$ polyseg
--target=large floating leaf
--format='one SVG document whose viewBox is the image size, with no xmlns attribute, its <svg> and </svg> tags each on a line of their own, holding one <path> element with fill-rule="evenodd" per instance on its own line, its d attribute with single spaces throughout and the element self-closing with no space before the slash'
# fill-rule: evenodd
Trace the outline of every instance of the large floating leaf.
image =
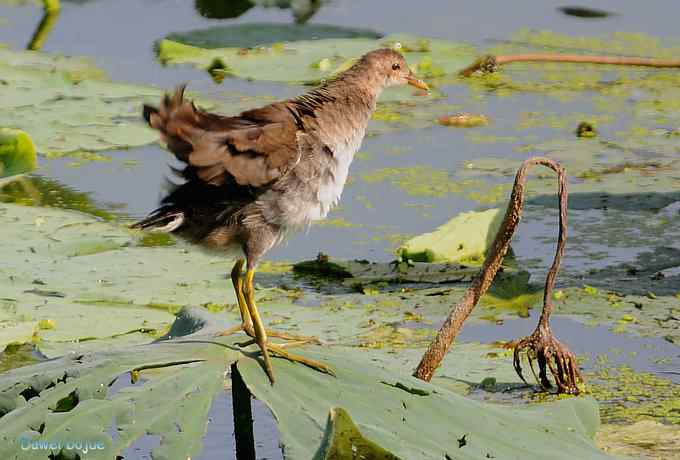
<svg viewBox="0 0 680 460">
<path fill-rule="evenodd" d="M 423 77 L 447 74 L 460 69 L 474 56 L 471 47 L 458 43 L 407 35 L 391 35 L 381 39 L 362 38 L 346 39 L 327 39 L 298 41 L 251 49 L 232 47 L 209 49 L 186 45 L 172 40 L 161 40 L 158 45 L 158 57 L 163 64 L 177 64 L 188 63 L 204 69 L 213 68 L 219 63 L 227 75 L 247 79 L 293 83 L 316 82 L 328 77 L 348 66 L 352 60 L 371 50 L 399 43 L 409 64 Z"/>
<path fill-rule="evenodd" d="M 66 448 L 67 441 L 88 441 L 92 447 L 98 443 L 103 449 L 90 447 L 87 458 L 114 458 L 145 434 L 160 436 L 160 445 L 153 450 L 154 458 L 185 459 L 199 453 L 206 427 L 208 410 L 215 395 L 223 389 L 224 368 L 241 354 L 223 346 L 189 343 L 162 342 L 136 348 L 123 348 L 95 354 L 89 353 L 69 356 L 9 372 L 0 376 L 0 395 L 5 403 L 0 420 L 0 455 L 4 458 L 44 458 L 47 453 L 43 450 L 24 451 L 20 447 L 29 440 L 63 441 L 63 454 L 75 454 Z M 205 325 L 202 317 L 188 314 L 179 318 L 173 330 L 188 334 Z M 62 449 L 56 447 L 50 451 L 55 457 Z"/>
<path fill-rule="evenodd" d="M 58 210 L 2 204 L 0 208 L 0 222 L 4 243 L 0 247 L 0 285 L 2 312 L 0 327 L 0 347 L 10 342 L 39 341 L 40 350 L 51 357 L 65 349 L 90 349 L 97 346 L 105 347 L 112 342 L 148 340 L 149 334 L 158 334 L 168 326 L 176 312 L 185 304 L 205 304 L 207 308 L 223 309 L 234 301 L 233 292 L 226 278 L 230 265 L 228 260 L 203 254 L 199 251 L 189 253 L 181 246 L 155 247 L 153 241 L 120 227 L 83 214 Z M 115 318 L 115 321 L 102 321 L 101 318 Z"/>
<path fill-rule="evenodd" d="M 527 408 L 515 408 L 484 404 L 467 399 L 442 388 L 378 366 L 363 354 L 332 347 L 305 350 L 305 355 L 332 364 L 337 374 L 335 378 L 280 360 L 274 362 L 278 379 L 274 387 L 268 384 L 258 363 L 251 360 L 239 360 L 238 367 L 252 393 L 270 407 L 279 423 L 285 458 L 324 458 L 335 447 L 332 442 L 324 443 L 324 433 L 332 434 L 338 430 L 337 412 L 343 414 L 345 429 L 358 429 L 363 438 L 380 447 L 398 458 L 442 459 L 446 456 L 463 459 L 506 458 L 602 458 L 607 457 L 593 447 L 590 440 L 597 428 L 598 416 L 593 401 L 588 399 L 573 399 L 548 406 Z M 356 445 L 367 449 L 367 441 Z"/>
<path fill-rule="evenodd" d="M 381 34 L 370 30 L 341 27 L 332 25 L 312 24 L 307 25 L 272 23 L 249 23 L 213 27 L 168 35 L 165 39 L 187 45 L 208 49 L 234 47 L 247 48 L 279 42 L 289 42 L 307 40 L 349 38 L 366 38 L 375 39 L 380 38 Z"/>
<path fill-rule="evenodd" d="M 205 305 L 207 309 L 227 310 L 228 317 L 236 320 L 235 300 L 227 275 L 232 262 L 220 255 L 211 256 L 183 245 L 156 247 L 157 242 L 147 237 L 79 213 L 4 204 L 0 206 L 0 223 L 6 244 L 0 246 L 0 288 L 2 292 L 3 320 L 0 324 L 0 345 L 39 339 L 38 348 L 49 357 L 70 350 L 104 347 L 116 342 L 138 342 L 164 330 L 172 319 L 172 314 L 187 304 Z M 341 295 L 320 296 L 296 290 L 262 290 L 261 309 L 266 321 L 292 332 L 320 335 L 331 342 L 370 347 L 416 347 L 426 345 L 437 323 L 463 294 L 466 285 L 450 285 L 469 281 L 475 270 L 446 264 L 375 264 L 363 261 L 349 262 L 330 262 L 341 268 Z M 646 335 L 659 335 L 659 327 L 668 340 L 680 343 L 679 327 L 673 320 L 680 308 L 673 268 L 679 263 L 674 259 L 642 256 L 639 264 L 616 271 L 604 271 L 578 282 L 578 287 L 565 288 L 557 302 L 558 311 L 585 322 L 608 325 L 618 330 Z M 534 306 L 541 293 L 520 274 L 510 270 L 497 282 L 472 315 L 471 322 L 486 318 L 500 319 L 526 315 L 527 308 Z M 443 283 L 449 286 L 400 293 L 382 292 L 390 283 Z M 315 262 L 298 266 L 314 276 L 326 276 L 324 269 Z M 630 268 L 639 272 L 640 282 L 631 282 Z M 98 321 L 102 315 L 117 317 L 114 323 Z M 288 284 L 284 274 L 277 274 L 276 284 Z M 40 329 L 42 320 L 54 322 L 53 327 Z M 269 278 L 262 272 L 255 280 L 261 282 Z M 655 274 L 670 267 L 670 271 L 662 277 Z M 581 288 L 590 282 L 596 290 Z M 326 278 L 321 283 L 327 287 L 333 284 Z M 630 289 L 615 289 L 620 283 Z"/>
<path fill-rule="evenodd" d="M 161 435 L 160 445 L 152 451 L 154 458 L 182 459 L 199 454 L 211 401 L 222 388 L 223 371 L 235 361 L 249 390 L 271 408 L 279 424 L 285 459 L 333 458 L 332 453 L 344 452 L 348 435 L 362 455 L 371 451 L 403 458 L 441 459 L 447 455 L 465 459 L 504 458 L 540 459 L 547 458 L 610 458 L 596 449 L 592 440 L 599 423 L 596 405 L 592 399 L 576 398 L 542 406 L 516 408 L 480 403 L 400 373 L 377 367 L 364 353 L 345 348 L 306 346 L 298 352 L 323 360 L 335 368 L 338 377 L 331 377 L 301 365 L 275 358 L 273 363 L 278 382 L 272 387 L 255 355 L 243 352 L 233 343 L 241 338 L 216 338 L 213 333 L 226 325 L 197 310 L 183 310 L 170 332 L 176 339 L 160 341 L 154 344 L 74 355 L 10 371 L 0 376 L 0 394 L 4 403 L 4 417 L 0 418 L 0 452 L 5 459 L 21 453 L 21 439 L 46 440 L 58 438 L 67 440 L 73 434 L 101 444 L 105 449 L 91 451 L 92 458 L 113 458 L 145 433 Z M 112 437 L 110 427 L 114 427 L 117 436 Z M 36 459 L 45 453 L 35 452 Z"/>
<path fill-rule="evenodd" d="M 10 241 L 18 242 L 25 238 L 28 243 L 16 244 L 2 258 L 11 262 L 3 268 L 3 302 L 8 332 L 17 332 L 17 326 L 32 317 L 23 335 L 17 334 L 13 340 L 24 341 L 37 329 L 38 347 L 52 357 L 70 349 L 81 354 L 94 349 L 110 350 L 123 343 L 138 343 L 148 340 L 149 335 L 142 332 L 115 336 L 130 329 L 163 328 L 172 317 L 165 310 L 174 311 L 180 304 L 211 302 L 225 298 L 231 303 L 233 299 L 226 277 L 227 261 L 205 258 L 202 253 L 183 254 L 182 248 L 140 248 L 135 236 L 112 225 L 76 213 L 3 205 L 2 228 L 12 231 Z M 320 350 L 321 358 L 340 369 L 349 358 L 370 359 L 370 365 L 392 370 L 393 375 L 379 378 L 390 384 L 419 389 L 422 383 L 408 377 L 433 332 L 428 326 L 441 318 L 462 294 L 464 286 L 394 294 L 355 294 L 322 298 L 318 307 L 290 303 L 286 292 L 259 290 L 258 295 L 265 321 L 276 328 L 319 336 L 335 345 Z M 518 384 L 508 357 L 485 346 L 457 344 L 447 358 L 435 379 L 436 388 L 459 391 L 475 387 L 492 378 L 499 389 Z M 204 409 L 219 387 L 219 377 L 229 357 L 217 364 L 183 364 L 158 375 L 168 377 L 165 381 L 157 380 L 143 391 L 165 390 L 165 383 L 181 389 L 180 394 L 197 394 L 197 384 L 205 394 L 198 400 L 188 399 L 198 412 L 177 411 L 152 397 L 149 412 L 166 414 L 166 422 L 177 420 L 186 431 L 202 434 Z M 612 305 L 617 299 L 590 288 L 563 290 L 557 303 L 560 313 L 592 315 L 595 310 L 606 313 L 610 319 L 630 324 L 630 331 L 653 332 L 656 320 L 663 312 L 649 309 L 669 299 L 648 299 L 643 308 L 652 313 L 631 321 L 619 314 L 637 309 L 636 304 Z M 400 452 L 373 434 L 367 425 L 376 426 L 345 402 L 329 400 L 326 407 L 315 412 L 320 446 L 326 419 L 331 408 L 343 407 L 363 437 L 400 456 Z M 146 351 L 131 352 L 142 361 L 108 369 L 106 376 L 125 374 L 132 367 L 194 359 L 203 356 L 202 351 L 192 350 L 186 354 L 173 350 L 164 359 Z M 113 408 L 94 402 L 75 409 L 85 411 L 76 423 L 81 424 L 87 417 L 110 421 Z M 74 401 L 73 386 L 51 398 L 48 406 L 59 400 L 65 409 Z M 194 330 L 200 326 L 201 320 L 177 322 L 169 335 L 183 335 L 182 327 Z M 93 289 L 93 297 L 83 303 L 72 301 L 71 297 L 87 294 L 86 288 Z M 99 380 L 93 379 L 75 394 L 80 400 Z M 92 438 L 111 444 L 96 427 L 91 429 Z M 489 313 L 483 304 L 473 314 L 473 321 Z M 45 423 L 45 432 L 60 434 L 60 426 Z M 138 266 L 141 271 L 158 270 L 139 280 L 135 274 Z M 115 315 L 117 322 L 90 321 L 103 316 Z M 288 364 L 275 359 L 277 377 L 283 375 L 280 368 Z M 210 380 L 189 378 L 189 369 Z M 388 389 L 410 395 L 407 391 L 380 383 Z M 112 289 L 123 299 L 98 296 L 110 294 Z M 592 299 L 593 308 L 584 308 L 584 299 Z M 361 368 L 357 373 L 370 376 L 373 371 Z M 259 364 L 254 364 L 260 378 L 265 379 Z M 188 449 L 194 449 L 192 442 L 182 437 Z M 136 431 L 132 431 L 121 442 L 134 438 Z M 178 269 L 184 266 L 191 268 L 191 275 Z M 226 316 L 236 322 L 236 313 L 232 311 Z M 127 282 L 107 286 L 112 279 Z M 88 338 L 96 339 L 77 343 L 70 340 Z M 150 314 L 158 308 L 160 315 L 157 319 Z M 159 425 L 154 432 L 163 432 L 165 425 Z M 533 423 L 543 419 L 527 416 Z M 370 386 L 364 391 L 373 394 L 374 388 Z M 40 383 L 36 382 L 35 392 L 40 392 Z M 306 382 L 306 376 L 293 376 Z M 184 414 L 192 421 L 180 419 Z M 164 299 L 177 299 L 174 304 Z"/>
<path fill-rule="evenodd" d="M 23 129 L 31 133 L 39 152 L 44 153 L 83 150 L 93 151 L 141 145 L 154 141 L 156 137 L 152 130 L 143 125 L 139 116 L 142 101 L 158 99 L 160 93 L 155 89 L 106 81 L 101 71 L 87 60 L 55 56 L 34 52 L 18 52 L 0 48 L 0 70 L 4 84 L 0 86 L 0 95 L 4 109 L 0 114 L 0 125 Z"/>
</svg>

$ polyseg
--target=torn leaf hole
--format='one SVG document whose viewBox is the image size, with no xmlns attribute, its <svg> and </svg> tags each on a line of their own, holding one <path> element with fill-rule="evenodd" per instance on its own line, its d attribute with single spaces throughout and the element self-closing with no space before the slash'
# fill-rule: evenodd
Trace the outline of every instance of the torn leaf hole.
<svg viewBox="0 0 680 460">
<path fill-rule="evenodd" d="M 68 412 L 75 408 L 79 404 L 79 399 L 77 394 L 75 390 L 74 390 L 65 397 L 61 399 L 57 402 L 56 407 L 51 412 L 59 413 L 64 412 Z"/>
</svg>

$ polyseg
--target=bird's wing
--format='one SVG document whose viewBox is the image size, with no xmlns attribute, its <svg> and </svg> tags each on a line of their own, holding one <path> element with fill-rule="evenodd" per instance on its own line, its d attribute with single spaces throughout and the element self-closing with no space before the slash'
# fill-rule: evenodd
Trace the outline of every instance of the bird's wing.
<svg viewBox="0 0 680 460">
<path fill-rule="evenodd" d="M 161 138 L 178 159 L 188 164 L 185 173 L 206 183 L 221 185 L 235 181 L 238 185 L 259 187 L 276 180 L 299 160 L 297 134 L 299 127 L 294 116 L 283 103 L 275 104 L 243 113 L 235 117 L 227 117 L 209 113 L 199 109 L 190 101 L 183 98 L 184 87 L 179 87 L 173 96 L 165 95 L 158 109 L 148 106 L 144 106 L 144 116 L 150 125 L 161 132 Z"/>
</svg>

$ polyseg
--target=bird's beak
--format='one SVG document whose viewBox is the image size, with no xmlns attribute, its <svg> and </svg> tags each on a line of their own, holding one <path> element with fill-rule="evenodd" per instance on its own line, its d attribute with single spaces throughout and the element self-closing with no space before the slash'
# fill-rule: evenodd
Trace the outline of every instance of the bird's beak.
<svg viewBox="0 0 680 460">
<path fill-rule="evenodd" d="M 412 74 L 414 73 L 410 73 L 406 78 L 408 84 L 417 88 L 424 90 L 429 91 L 429 86 L 423 81 L 417 78 Z"/>
</svg>

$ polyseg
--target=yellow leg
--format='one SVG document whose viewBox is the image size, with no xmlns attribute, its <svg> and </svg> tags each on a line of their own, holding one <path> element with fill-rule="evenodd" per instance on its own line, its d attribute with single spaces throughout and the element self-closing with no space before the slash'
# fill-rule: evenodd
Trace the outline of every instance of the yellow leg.
<svg viewBox="0 0 680 460">
<path fill-rule="evenodd" d="M 244 281 L 241 275 L 242 269 L 245 262 L 242 258 L 237 260 L 231 271 L 231 278 L 238 304 L 242 321 L 241 325 L 232 327 L 218 333 L 217 336 L 226 336 L 243 331 L 251 337 L 255 338 L 255 333 L 253 328 L 253 324 L 245 298 L 243 290 L 244 285 Z M 309 343 L 311 342 L 319 344 L 322 343 L 315 337 L 299 336 L 276 331 L 266 331 L 268 336 L 282 339 Z"/>
<path fill-rule="evenodd" d="M 231 279 L 236 296 L 240 312 L 242 323 L 240 326 L 235 326 L 223 331 L 219 332 L 217 336 L 227 336 L 242 331 L 250 331 L 249 335 L 253 336 L 252 329 L 253 325 L 243 293 L 243 280 L 241 276 L 241 272 L 245 262 L 242 258 L 237 260 L 232 269 L 231 274 Z"/>
<path fill-rule="evenodd" d="M 322 363 L 301 356 L 288 353 L 281 344 L 276 344 L 268 342 L 267 333 L 262 323 L 254 298 L 253 278 L 255 271 L 254 269 L 249 269 L 246 274 L 246 283 L 244 287 L 244 292 L 247 306 L 253 322 L 255 336 L 254 338 L 261 350 L 264 362 L 266 372 L 272 385 L 275 381 L 269 353 L 270 351 L 275 355 L 293 362 L 297 362 L 334 376 L 333 370 L 328 366 Z M 303 340 L 299 342 L 287 344 L 290 346 L 300 345 L 309 341 Z"/>
<path fill-rule="evenodd" d="M 243 292 L 243 279 L 241 276 L 241 272 L 245 261 L 242 258 L 237 261 L 232 270 L 231 275 L 232 282 L 237 298 L 242 320 L 243 328 L 245 330 L 252 329 L 253 325 Z"/>
<path fill-rule="evenodd" d="M 246 276 L 244 290 L 246 304 L 252 320 L 255 337 L 254 337 L 261 350 L 264 362 L 266 372 L 272 385 L 275 381 L 271 362 L 267 348 L 267 334 L 265 330 L 255 303 L 253 281 L 255 271 L 253 268 L 249 268 L 246 273 Z"/>
<path fill-rule="evenodd" d="M 319 342 L 317 338 L 291 335 L 275 331 L 268 332 L 264 327 L 255 302 L 254 294 L 253 281 L 255 270 L 251 269 L 247 270 L 245 280 L 240 276 L 244 263 L 244 259 L 239 259 L 234 266 L 231 273 L 231 277 L 237 299 L 242 320 L 242 324 L 228 329 L 219 333 L 220 336 L 230 335 L 242 330 L 253 339 L 239 345 L 247 346 L 257 343 L 262 353 L 266 373 L 271 383 L 275 381 L 269 352 L 278 357 L 300 363 L 330 375 L 335 375 L 330 367 L 322 363 L 297 355 L 288 353 L 284 348 L 298 346 L 312 342 Z M 269 336 L 279 338 L 293 342 L 281 344 L 275 344 L 268 341 Z"/>
</svg>

